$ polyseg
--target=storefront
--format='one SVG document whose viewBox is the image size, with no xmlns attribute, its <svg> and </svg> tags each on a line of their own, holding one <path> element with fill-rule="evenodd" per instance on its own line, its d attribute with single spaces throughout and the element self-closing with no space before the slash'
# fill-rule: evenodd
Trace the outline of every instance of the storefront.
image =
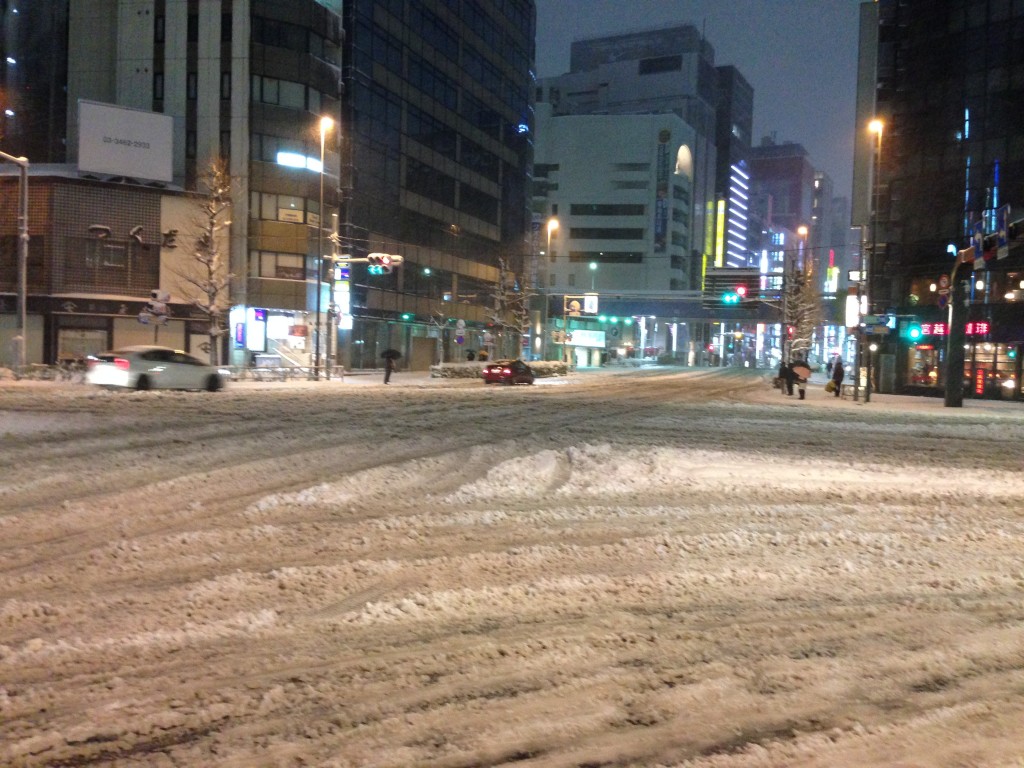
<svg viewBox="0 0 1024 768">
<path fill-rule="evenodd" d="M 985 320 L 970 320 L 965 324 L 964 367 L 962 372 L 964 397 L 1007 400 L 1023 400 L 1021 355 L 1024 344 L 1013 340 L 1013 325 Z M 903 343 L 899 393 L 942 396 L 946 387 L 946 364 L 948 353 L 948 324 L 944 322 L 918 322 L 905 319 L 900 325 L 900 338 Z"/>
</svg>

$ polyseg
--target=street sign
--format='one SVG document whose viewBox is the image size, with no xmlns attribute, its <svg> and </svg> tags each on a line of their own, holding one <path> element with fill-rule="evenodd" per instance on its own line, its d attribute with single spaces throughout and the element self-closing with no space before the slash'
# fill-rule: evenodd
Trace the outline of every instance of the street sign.
<svg viewBox="0 0 1024 768">
<path fill-rule="evenodd" d="M 865 328 L 866 332 L 870 334 L 877 335 L 885 335 L 889 333 L 890 329 L 886 324 L 879 325 L 870 325 Z"/>
</svg>

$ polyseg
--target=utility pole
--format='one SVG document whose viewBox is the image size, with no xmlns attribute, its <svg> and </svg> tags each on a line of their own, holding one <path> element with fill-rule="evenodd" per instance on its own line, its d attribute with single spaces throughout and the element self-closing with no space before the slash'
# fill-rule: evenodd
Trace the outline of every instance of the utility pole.
<svg viewBox="0 0 1024 768">
<path fill-rule="evenodd" d="M 19 320 L 18 365 L 19 372 L 25 368 L 26 362 L 27 330 L 27 262 L 29 241 L 28 216 L 28 176 L 29 162 L 26 157 L 16 157 L 0 152 L 0 159 L 17 164 L 19 168 L 19 197 L 18 220 L 19 239 L 18 258 L 18 307 Z"/>
</svg>

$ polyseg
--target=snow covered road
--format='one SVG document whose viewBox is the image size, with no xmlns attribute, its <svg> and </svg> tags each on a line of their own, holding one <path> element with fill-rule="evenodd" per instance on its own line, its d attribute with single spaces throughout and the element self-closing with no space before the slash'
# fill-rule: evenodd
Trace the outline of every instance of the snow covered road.
<svg viewBox="0 0 1024 768">
<path fill-rule="evenodd" d="M 375 381 L 237 385 L 221 393 L 111 393 L 77 385 L 0 385 L 0 764 L 7 766 L 324 766 L 328 767 L 611 766 L 1024 766 L 1024 411 L 1018 403 L 943 409 L 941 401 L 879 396 L 869 405 L 837 400 L 815 387 L 803 403 L 770 390 L 756 372 L 682 369 L 590 373 L 513 389 L 399 376 L 387 388 Z"/>
</svg>

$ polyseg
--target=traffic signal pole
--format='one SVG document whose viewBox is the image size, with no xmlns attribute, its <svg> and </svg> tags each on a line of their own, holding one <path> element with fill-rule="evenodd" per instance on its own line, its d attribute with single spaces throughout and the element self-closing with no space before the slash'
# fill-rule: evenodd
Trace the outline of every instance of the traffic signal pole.
<svg viewBox="0 0 1024 768">
<path fill-rule="evenodd" d="M 963 250 L 958 256 L 950 277 L 950 303 L 947 339 L 946 372 L 944 407 L 963 407 L 963 372 L 965 360 L 966 316 L 967 300 L 966 281 L 956 275 L 963 261 Z"/>
</svg>

